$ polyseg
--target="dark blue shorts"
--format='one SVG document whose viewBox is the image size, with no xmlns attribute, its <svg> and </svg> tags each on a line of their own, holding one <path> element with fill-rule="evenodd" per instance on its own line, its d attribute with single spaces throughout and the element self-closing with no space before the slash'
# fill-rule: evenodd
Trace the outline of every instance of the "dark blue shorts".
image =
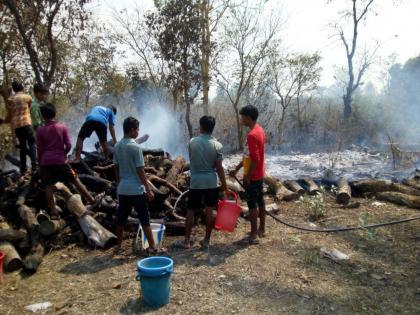
<svg viewBox="0 0 420 315">
<path fill-rule="evenodd" d="M 138 215 L 138 218 L 142 226 L 145 227 L 150 226 L 150 220 L 147 201 L 145 193 L 142 195 L 118 195 L 119 203 L 119 207 L 117 217 L 117 225 L 124 226 L 132 209 L 134 208 Z"/>
<path fill-rule="evenodd" d="M 250 209 L 254 209 L 263 208 L 265 205 L 263 190 L 263 181 L 262 179 L 257 181 L 251 181 L 250 185 L 245 186 L 245 194 L 249 210 Z"/>
</svg>

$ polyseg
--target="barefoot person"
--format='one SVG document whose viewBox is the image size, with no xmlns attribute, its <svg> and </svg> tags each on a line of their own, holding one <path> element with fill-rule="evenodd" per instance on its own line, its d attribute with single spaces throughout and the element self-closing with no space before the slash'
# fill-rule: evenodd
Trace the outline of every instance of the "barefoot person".
<svg viewBox="0 0 420 315">
<path fill-rule="evenodd" d="M 265 204 L 263 196 L 263 179 L 265 175 L 265 141 L 266 137 L 263 128 L 257 124 L 258 114 L 258 109 L 253 106 L 245 106 L 240 111 L 242 124 L 249 128 L 250 130 L 247 136 L 247 144 L 243 160 L 234 170 L 230 172 L 230 176 L 236 176 L 238 171 L 243 167 L 244 171 L 243 184 L 244 184 L 250 216 L 251 226 L 251 232 L 248 240 L 250 244 L 259 244 L 257 237 L 265 236 Z M 258 228 L 258 216 L 261 221 Z"/>
<path fill-rule="evenodd" d="M 58 217 L 58 213 L 56 209 L 53 192 L 54 186 L 57 182 L 70 183 L 74 184 L 77 189 L 84 199 L 89 203 L 93 203 L 95 200 L 86 188 L 80 181 L 68 163 L 67 155 L 71 148 L 70 136 L 68 128 L 63 124 L 55 120 L 56 113 L 56 109 L 53 104 L 49 103 L 40 107 L 40 111 L 46 125 L 38 128 L 36 136 L 41 179 L 46 186 L 46 197 L 50 215 L 53 217 Z"/>
<path fill-rule="evenodd" d="M 31 160 L 32 171 L 35 171 L 36 167 L 36 148 L 34 130 L 33 132 L 30 110 L 32 100 L 30 96 L 24 93 L 24 88 L 22 84 L 16 81 L 12 83 L 12 88 L 15 93 L 15 95 L 9 98 L 7 104 L 7 108 L 10 113 L 11 123 L 13 127 L 19 143 L 20 157 L 20 169 L 21 175 L 27 171 L 26 156 L 29 155 Z"/>
<path fill-rule="evenodd" d="M 158 252 L 154 241 L 149 219 L 148 205 L 148 201 L 153 200 L 154 196 L 145 174 L 143 153 L 140 147 L 135 141 L 139 134 L 139 121 L 132 117 L 128 117 L 123 122 L 124 138 L 115 145 L 114 156 L 114 160 L 115 170 L 118 186 L 117 190 L 119 202 L 116 233 L 118 239 L 117 244 L 116 252 L 121 251 L 121 247 L 123 236 L 124 226 L 133 207 L 138 214 L 140 223 L 149 243 L 149 252 L 154 253 Z"/>
<path fill-rule="evenodd" d="M 188 207 L 185 232 L 185 240 L 181 243 L 178 242 L 174 244 L 179 247 L 188 248 L 190 245 L 191 234 L 194 223 L 194 217 L 196 212 L 204 208 L 206 219 L 206 233 L 204 238 L 200 243 L 202 247 L 207 247 L 210 242 L 211 233 L 214 226 L 214 217 L 213 212 L 217 207 L 220 189 L 225 193 L 227 189 L 224 171 L 222 164 L 222 144 L 217 141 L 212 135 L 215 125 L 215 118 L 211 116 L 203 116 L 200 120 L 200 135 L 191 139 L 189 144 L 190 166 L 191 177 L 190 180 L 190 187 L 188 197 Z M 218 187 L 218 178 L 220 179 L 221 187 Z"/>
<path fill-rule="evenodd" d="M 109 152 L 107 141 L 107 126 L 109 126 L 109 130 L 112 138 L 113 144 L 116 144 L 116 139 L 114 126 L 115 124 L 115 116 L 118 110 L 113 106 L 108 107 L 100 106 L 96 106 L 92 108 L 92 109 L 81 128 L 77 139 L 76 148 L 76 153 L 74 162 L 80 162 L 83 145 L 85 138 L 89 138 L 94 130 L 97 135 L 100 143 L 102 147 L 105 158 L 109 157 L 108 156 Z"/>
</svg>

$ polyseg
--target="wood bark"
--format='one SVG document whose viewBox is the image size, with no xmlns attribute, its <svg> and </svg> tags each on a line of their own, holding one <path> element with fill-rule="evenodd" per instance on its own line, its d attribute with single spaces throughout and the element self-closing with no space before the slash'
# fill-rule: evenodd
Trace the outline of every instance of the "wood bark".
<svg viewBox="0 0 420 315">
<path fill-rule="evenodd" d="M 103 248 L 105 248 L 115 242 L 116 236 L 101 225 L 91 216 L 87 213 L 87 209 L 83 204 L 80 195 L 76 194 L 71 194 L 70 190 L 62 183 L 56 184 L 56 188 L 64 192 L 66 200 L 66 205 L 67 209 L 75 215 L 80 226 L 81 226 L 82 230 L 87 237 L 90 244 Z"/>
<path fill-rule="evenodd" d="M 389 192 L 380 192 L 375 194 L 376 198 L 379 200 L 384 201 L 388 201 L 399 205 L 403 205 L 411 208 L 420 209 L 420 196 L 416 196 L 404 194 L 405 193 L 395 192 L 391 192 L 387 191 Z"/>
<path fill-rule="evenodd" d="M 403 181 L 401 182 L 405 185 L 409 186 L 418 190 L 420 190 L 420 182 L 413 179 L 406 179 L 402 180 Z"/>
<path fill-rule="evenodd" d="M 6 241 L 0 243 L 0 251 L 4 253 L 5 253 L 3 264 L 5 270 L 10 272 L 18 270 L 22 268 L 23 264 L 22 265 L 22 260 L 19 254 L 16 250 L 12 243 Z"/>
<path fill-rule="evenodd" d="M 185 159 L 182 157 L 178 157 L 175 161 L 175 162 L 171 169 L 169 170 L 165 179 L 169 182 L 172 183 L 176 183 L 177 177 L 183 170 L 183 168 L 185 164 Z"/>
<path fill-rule="evenodd" d="M 338 186 L 338 190 L 336 199 L 338 204 L 347 204 L 350 202 L 351 196 L 351 189 L 346 178 L 343 177 L 339 179 Z"/>
<path fill-rule="evenodd" d="M 57 219 L 59 220 L 46 220 L 41 223 L 39 227 L 39 232 L 44 236 L 49 236 L 55 234 L 59 232 L 66 226 L 66 222 L 62 219 Z"/>
<path fill-rule="evenodd" d="M 9 228 L 7 229 L 0 229 L 0 242 L 8 241 L 9 242 L 19 242 L 25 240 L 28 236 L 27 232 L 23 230 L 16 230 Z"/>
<path fill-rule="evenodd" d="M 293 192 L 288 189 L 278 180 L 271 176 L 265 176 L 264 178 L 264 182 L 269 188 L 269 192 L 279 200 L 290 201 L 296 200 L 300 197 L 299 196 L 296 192 Z"/>
<path fill-rule="evenodd" d="M 302 195 L 306 192 L 305 191 L 296 181 L 292 180 L 286 180 L 285 182 L 284 180 L 284 185 L 290 190 L 293 192 L 294 192 L 301 196 Z"/>
<path fill-rule="evenodd" d="M 310 178 L 304 178 L 303 181 L 307 187 L 307 190 L 310 195 L 315 195 L 319 193 L 320 191 L 320 189 L 318 185 Z"/>
<path fill-rule="evenodd" d="M 366 180 L 363 180 L 352 183 L 352 186 L 357 193 L 361 194 L 368 193 L 391 192 L 398 192 L 409 195 L 420 196 L 420 190 L 398 183 L 395 183 L 388 180 L 383 180 L 370 179 Z"/>
</svg>

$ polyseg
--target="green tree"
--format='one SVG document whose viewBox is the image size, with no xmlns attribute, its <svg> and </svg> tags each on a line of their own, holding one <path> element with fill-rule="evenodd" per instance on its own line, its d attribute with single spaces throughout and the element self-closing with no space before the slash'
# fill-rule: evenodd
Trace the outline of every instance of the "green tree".
<svg viewBox="0 0 420 315">
<path fill-rule="evenodd" d="M 166 81 L 168 85 L 177 87 L 182 93 L 186 108 L 186 113 L 185 118 L 190 138 L 194 135 L 191 122 L 191 107 L 198 94 L 201 85 L 200 76 L 200 47 L 201 43 L 200 38 L 200 7 L 196 0 L 169 0 L 158 6 L 156 13 L 149 13 L 147 23 L 150 31 L 154 33 L 157 39 L 160 53 L 166 62 L 169 72 Z"/>
<path fill-rule="evenodd" d="M 1 2 L 9 11 L 14 21 L 12 29 L 16 28 L 29 60 L 30 65 L 37 82 L 43 82 L 48 88 L 53 83 L 56 72 L 60 62 L 60 57 L 59 42 L 70 42 L 83 29 L 85 20 L 90 16 L 83 7 L 89 0 L 22 0 L 18 1 L 14 0 L 1 0 Z"/>
</svg>

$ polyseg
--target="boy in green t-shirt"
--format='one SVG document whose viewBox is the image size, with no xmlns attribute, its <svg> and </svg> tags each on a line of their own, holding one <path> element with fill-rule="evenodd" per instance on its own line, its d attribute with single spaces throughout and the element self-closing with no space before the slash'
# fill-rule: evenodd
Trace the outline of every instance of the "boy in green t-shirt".
<svg viewBox="0 0 420 315">
<path fill-rule="evenodd" d="M 34 97 L 32 100 L 30 109 L 30 113 L 32 122 L 32 126 L 35 131 L 39 128 L 39 127 L 44 125 L 44 121 L 40 111 L 40 107 L 45 104 L 48 93 L 48 89 L 43 86 L 43 85 L 39 83 L 35 83 L 33 90 L 34 92 Z"/>
</svg>

